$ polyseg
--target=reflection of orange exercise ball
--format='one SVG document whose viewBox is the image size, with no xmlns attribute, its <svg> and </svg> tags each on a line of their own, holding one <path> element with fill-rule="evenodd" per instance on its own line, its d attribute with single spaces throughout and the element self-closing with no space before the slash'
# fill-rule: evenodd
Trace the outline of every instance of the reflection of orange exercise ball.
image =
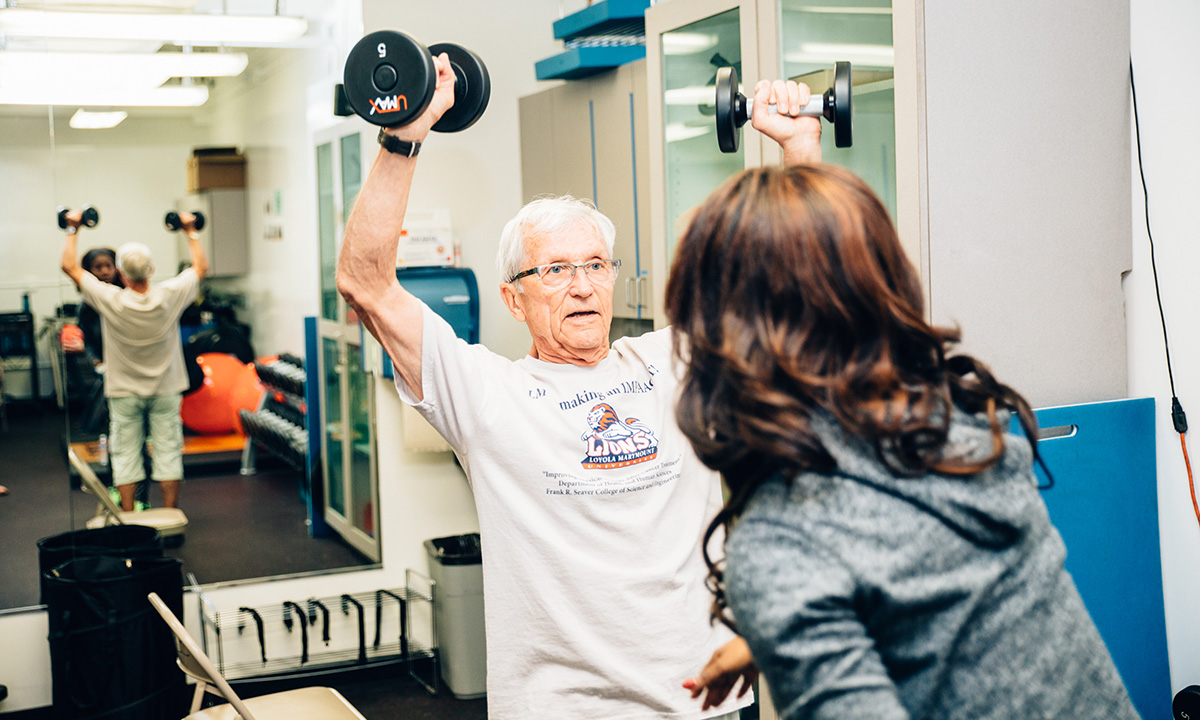
<svg viewBox="0 0 1200 720">
<path fill-rule="evenodd" d="M 238 433 L 245 435 L 239 413 L 242 408 L 252 412 L 257 410 L 262 396 L 265 390 L 258 378 L 255 365 L 251 362 L 239 370 L 234 380 L 229 399 L 229 409 L 233 426 Z"/>
<path fill-rule="evenodd" d="M 203 353 L 195 360 L 203 373 L 203 381 L 197 390 L 183 397 L 181 409 L 181 418 L 186 427 L 198 433 L 207 434 L 229 433 L 234 430 L 229 410 L 231 395 L 237 377 L 246 365 L 232 355 L 221 353 Z"/>
</svg>

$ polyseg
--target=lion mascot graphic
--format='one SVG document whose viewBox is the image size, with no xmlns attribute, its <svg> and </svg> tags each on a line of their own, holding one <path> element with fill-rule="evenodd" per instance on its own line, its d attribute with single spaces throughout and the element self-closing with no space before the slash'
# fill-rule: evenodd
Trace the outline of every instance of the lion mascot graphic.
<svg viewBox="0 0 1200 720">
<path fill-rule="evenodd" d="M 587 417 L 590 430 L 582 434 L 581 439 L 586 440 L 591 437 L 614 441 L 630 437 L 639 432 L 643 433 L 656 440 L 654 432 L 646 425 L 636 418 L 626 418 L 623 422 L 618 416 L 612 406 L 607 403 L 600 403 L 591 410 Z"/>
</svg>

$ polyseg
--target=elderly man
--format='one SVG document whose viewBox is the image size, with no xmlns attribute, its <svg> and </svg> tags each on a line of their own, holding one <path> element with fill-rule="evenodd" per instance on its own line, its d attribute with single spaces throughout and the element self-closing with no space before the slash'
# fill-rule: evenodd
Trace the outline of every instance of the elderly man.
<svg viewBox="0 0 1200 720">
<path fill-rule="evenodd" d="M 503 229 L 498 257 L 502 299 L 513 316 L 527 326 L 533 342 L 528 356 L 515 362 L 458 340 L 449 325 L 396 282 L 395 256 L 420 145 L 434 122 L 453 104 L 453 76 L 445 56 L 440 56 L 437 91 L 428 111 L 412 124 L 380 133 L 382 146 L 349 220 L 337 275 L 338 288 L 393 359 L 399 396 L 422 413 L 455 449 L 474 491 L 483 542 L 489 714 L 492 718 L 622 719 L 736 717 L 738 707 L 752 702 L 745 691 L 757 672 L 742 641 L 710 620 L 701 540 L 706 524 L 722 506 L 719 479 L 699 462 L 674 422 L 675 388 L 669 330 L 609 343 L 613 288 L 620 264 L 612 255 L 614 224 L 588 204 L 566 198 L 531 202 Z M 783 131 L 811 144 L 793 143 L 793 157 L 812 152 L 813 128 L 776 117 Z M 793 106 L 807 100 L 807 87 L 777 84 Z M 736 699 L 725 701 L 739 678 L 744 681 Z M 761 101 L 777 92 L 767 85 Z M 708 660 L 704 674 L 691 677 Z"/>
<path fill-rule="evenodd" d="M 133 511 L 137 484 L 145 478 L 143 455 L 147 425 L 153 450 L 152 479 L 159 483 L 164 507 L 177 507 L 183 473 L 182 458 L 183 439 L 180 412 L 182 393 L 189 385 L 183 357 L 179 323 L 182 313 L 198 297 L 199 283 L 208 271 L 207 258 L 198 240 L 194 215 L 181 213 L 181 225 L 187 235 L 191 266 L 170 279 L 151 285 L 154 266 L 149 248 L 140 243 L 126 243 L 117 250 L 117 267 L 126 287 L 104 283 L 82 268 L 77 258 L 76 238 L 82 215 L 77 211 L 67 215 L 68 225 L 62 257 L 62 270 L 70 277 L 87 301 L 102 317 L 104 355 L 106 360 L 105 393 L 110 410 L 113 483 L 119 491 L 123 510 Z"/>
</svg>

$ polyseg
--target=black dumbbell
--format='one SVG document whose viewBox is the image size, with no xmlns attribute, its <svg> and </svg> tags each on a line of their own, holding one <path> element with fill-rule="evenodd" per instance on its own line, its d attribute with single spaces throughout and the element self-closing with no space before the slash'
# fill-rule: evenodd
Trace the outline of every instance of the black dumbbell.
<svg viewBox="0 0 1200 720">
<path fill-rule="evenodd" d="M 89 205 L 82 208 L 82 226 L 90 228 L 95 227 L 99 221 L 99 215 L 97 210 L 93 207 Z M 57 221 L 60 229 L 66 229 L 68 226 L 67 216 L 71 209 L 64 206 L 59 206 L 57 210 Z"/>
<path fill-rule="evenodd" d="M 166 227 L 172 231 L 177 231 L 182 229 L 182 225 L 179 214 L 174 211 L 170 211 L 165 215 L 164 222 Z M 196 231 L 202 230 L 205 224 L 205 217 L 201 211 L 194 211 L 194 226 Z"/>
<path fill-rule="evenodd" d="M 1175 695 L 1172 705 L 1173 717 L 1177 720 L 1195 720 L 1200 719 L 1200 685 L 1191 685 L 1181 690 Z"/>
<path fill-rule="evenodd" d="M 726 153 L 736 152 L 740 143 L 740 129 L 753 114 L 753 98 L 747 98 L 738 91 L 738 76 L 733 67 L 722 67 L 717 72 L 716 83 L 715 117 L 719 149 Z M 853 141 L 851 67 L 849 62 L 836 62 L 834 85 L 822 95 L 812 97 L 810 101 L 800 112 L 800 116 L 823 117 L 834 125 L 835 146 L 839 148 L 851 147 Z"/>
<path fill-rule="evenodd" d="M 417 119 L 427 108 L 435 93 L 437 76 L 433 55 L 447 54 L 456 78 L 454 104 L 431 129 L 440 132 L 458 132 L 473 125 L 485 111 L 490 98 L 490 77 L 481 58 L 469 50 L 453 43 L 441 43 L 427 47 L 406 34 L 395 31 L 383 30 L 365 35 L 350 51 L 344 69 L 343 85 L 338 86 L 335 97 L 335 112 L 341 115 L 357 114 L 373 124 L 392 127 L 405 125 Z"/>
</svg>

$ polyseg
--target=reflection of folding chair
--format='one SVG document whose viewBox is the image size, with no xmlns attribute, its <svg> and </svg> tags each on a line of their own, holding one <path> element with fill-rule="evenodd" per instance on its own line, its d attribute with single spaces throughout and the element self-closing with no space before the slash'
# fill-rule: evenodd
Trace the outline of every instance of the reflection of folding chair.
<svg viewBox="0 0 1200 720">
<path fill-rule="evenodd" d="M 152 527 L 158 530 L 163 538 L 164 544 L 170 546 L 182 543 L 188 522 L 186 515 L 179 508 L 155 508 L 134 512 L 122 511 L 111 498 L 107 490 L 88 463 L 82 460 L 73 449 L 68 449 L 68 458 L 70 463 L 80 476 L 85 490 L 98 498 L 99 504 L 97 515 L 86 522 L 86 527 L 90 529 L 117 524 L 141 525 Z"/>
<path fill-rule="evenodd" d="M 338 691 L 328 687 L 310 687 L 274 693 L 243 701 L 233 690 L 183 625 L 156 593 L 147 595 L 152 605 L 175 634 L 178 654 L 177 663 L 183 672 L 197 681 L 190 713 L 184 720 L 233 720 L 238 717 L 247 720 L 366 720 Z M 206 692 L 222 697 L 228 703 L 201 710 L 200 706 Z"/>
</svg>

